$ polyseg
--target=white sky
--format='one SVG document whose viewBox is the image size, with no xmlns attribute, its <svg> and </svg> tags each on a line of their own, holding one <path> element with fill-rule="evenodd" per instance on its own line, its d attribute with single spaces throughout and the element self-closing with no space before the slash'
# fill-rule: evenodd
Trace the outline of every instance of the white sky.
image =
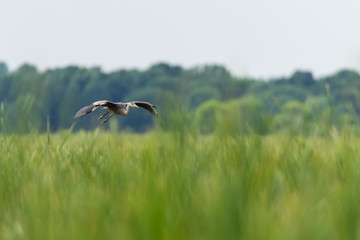
<svg viewBox="0 0 360 240">
<path fill-rule="evenodd" d="M 215 63 L 224 65 L 235 75 L 267 78 L 274 77 L 287 76 L 296 70 L 311 70 L 316 76 L 330 74 L 342 68 L 360 69 L 360 0 L 354 0 L 147 0 L 0 0 L 0 60 L 5 61 L 12 70 L 25 62 L 31 63 L 42 69 L 57 67 L 73 64 L 84 66 L 100 66 L 107 71 L 123 68 L 138 68 L 143 69 L 157 62 L 162 61 L 187 67 Z"/>
</svg>

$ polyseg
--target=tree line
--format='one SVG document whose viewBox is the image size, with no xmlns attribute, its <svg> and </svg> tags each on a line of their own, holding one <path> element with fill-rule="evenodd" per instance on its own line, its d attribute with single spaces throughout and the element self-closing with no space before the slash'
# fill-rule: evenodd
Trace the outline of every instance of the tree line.
<svg viewBox="0 0 360 240">
<path fill-rule="evenodd" d="M 97 100 L 125 101 L 136 100 L 149 101 L 158 107 L 158 111 L 165 123 L 165 128 L 170 128 L 171 124 L 183 125 L 179 118 L 185 117 L 203 133 L 210 133 L 221 127 L 227 127 L 232 131 L 264 133 L 285 128 L 293 131 L 304 130 L 311 131 L 310 123 L 315 121 L 341 125 L 345 121 L 357 124 L 357 117 L 360 113 L 360 75 L 354 70 L 342 70 L 328 76 L 316 79 L 310 71 L 296 71 L 291 76 L 265 80 L 234 76 L 222 65 L 205 65 L 186 69 L 180 66 L 166 63 L 157 63 L 144 70 L 128 69 L 106 72 L 97 67 L 90 68 L 71 66 L 40 71 L 34 65 L 24 64 L 14 71 L 9 71 L 5 63 L 0 61 L 0 101 L 2 105 L 1 116 L 3 120 L 2 128 L 9 132 L 16 131 L 29 131 L 33 129 L 45 131 L 49 125 L 52 131 L 67 129 L 75 123 L 75 129 L 93 129 L 101 124 L 97 119 L 101 113 L 94 113 L 75 121 L 73 117 L 78 109 Z M 129 116 L 113 120 L 112 126 L 137 132 L 144 132 L 154 127 L 155 123 L 151 115 L 145 111 L 133 110 Z"/>
</svg>

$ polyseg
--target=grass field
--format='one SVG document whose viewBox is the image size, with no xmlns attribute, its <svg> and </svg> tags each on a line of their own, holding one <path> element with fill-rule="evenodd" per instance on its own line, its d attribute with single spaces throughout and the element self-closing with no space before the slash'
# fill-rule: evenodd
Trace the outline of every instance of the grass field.
<svg viewBox="0 0 360 240">
<path fill-rule="evenodd" d="M 128 133 L 112 134 L 102 131 L 72 133 L 68 131 L 51 134 L 8 135 L 0 137 L 0 239 L 88 239 L 277 239 L 360 239 L 360 137 L 351 129 L 339 131 L 333 128 L 327 136 L 293 136 L 284 132 L 262 136 L 251 134 L 246 136 L 222 133 L 204 136 L 188 131 L 152 132 L 142 135 Z"/>
</svg>

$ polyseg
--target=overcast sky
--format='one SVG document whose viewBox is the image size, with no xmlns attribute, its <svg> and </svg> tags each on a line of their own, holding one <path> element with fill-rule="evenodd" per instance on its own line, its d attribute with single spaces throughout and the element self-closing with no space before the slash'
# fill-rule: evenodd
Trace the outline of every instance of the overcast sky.
<svg viewBox="0 0 360 240">
<path fill-rule="evenodd" d="M 234 75 L 267 78 L 290 75 L 295 70 L 309 70 L 319 76 L 333 73 L 342 68 L 360 69 L 360 0 L 354 0 L 132 0 L 1 0 L 0 9 L 0 61 L 5 61 L 12 70 L 25 62 L 33 63 L 41 70 L 73 64 L 84 66 L 100 66 L 106 71 L 124 68 L 135 68 L 144 69 L 157 62 L 162 61 L 187 67 L 205 64 L 221 64 L 228 68 Z"/>
</svg>

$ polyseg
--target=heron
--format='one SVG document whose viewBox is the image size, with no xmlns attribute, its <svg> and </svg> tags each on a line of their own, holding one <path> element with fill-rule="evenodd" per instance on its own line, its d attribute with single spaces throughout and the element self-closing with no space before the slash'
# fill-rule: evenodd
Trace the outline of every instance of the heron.
<svg viewBox="0 0 360 240">
<path fill-rule="evenodd" d="M 106 119 L 102 121 L 102 124 L 105 124 L 112 116 L 117 115 L 129 115 L 130 111 L 130 107 L 139 108 L 143 108 L 150 112 L 158 121 L 163 127 L 163 123 L 155 109 L 156 107 L 152 104 L 148 102 L 141 101 L 119 102 L 113 102 L 106 100 L 101 100 L 99 101 L 93 102 L 93 103 L 80 109 L 75 115 L 74 118 L 78 118 L 90 113 L 100 107 L 107 110 L 104 114 L 99 117 L 99 120 L 103 119 L 106 115 L 110 113 L 110 114 Z"/>
</svg>

